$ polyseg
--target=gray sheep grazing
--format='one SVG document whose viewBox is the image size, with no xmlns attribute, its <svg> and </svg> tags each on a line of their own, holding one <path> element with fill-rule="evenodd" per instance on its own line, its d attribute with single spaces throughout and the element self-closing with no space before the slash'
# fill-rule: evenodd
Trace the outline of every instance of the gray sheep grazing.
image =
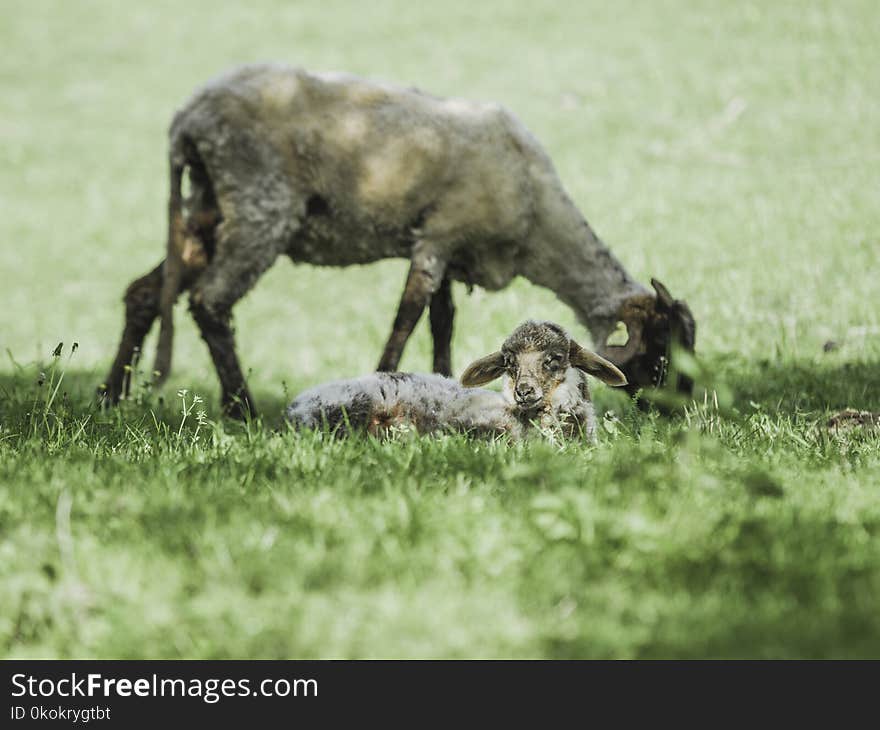
<svg viewBox="0 0 880 730">
<path fill-rule="evenodd" d="M 308 390 L 298 396 L 287 409 L 287 418 L 297 428 L 326 428 L 339 435 L 358 430 L 380 436 L 397 428 L 413 429 L 421 434 L 443 431 L 456 431 L 482 435 L 506 434 L 516 439 L 524 436 L 534 424 L 541 429 L 557 431 L 569 439 L 581 435 L 590 442 L 595 441 L 595 418 L 587 378 L 589 374 L 613 386 L 626 385 L 626 377 L 612 363 L 580 346 L 560 327 L 554 323 L 527 321 L 518 327 L 505 341 L 499 350 L 471 364 L 463 374 L 460 383 L 444 376 L 380 372 L 358 378 L 327 383 Z M 499 378 L 505 378 L 502 393 L 477 387 Z"/>
<path fill-rule="evenodd" d="M 450 344 L 454 311 L 450 279 L 498 291 L 519 275 L 556 293 L 590 331 L 601 352 L 626 372 L 630 389 L 662 384 L 674 343 L 693 350 L 695 326 L 689 308 L 654 280 L 654 294 L 634 280 L 594 233 L 566 193 L 546 152 L 516 117 L 498 105 L 448 99 L 339 74 L 315 74 L 284 66 L 258 65 L 239 68 L 199 90 L 175 116 L 170 129 L 170 182 L 168 245 L 166 260 L 127 288 L 125 326 L 115 361 L 101 390 L 103 399 L 115 403 L 128 389 L 126 370 L 158 315 L 162 321 L 155 369 L 163 379 L 170 372 L 174 304 L 181 291 L 190 290 L 190 309 L 211 354 L 222 388 L 222 403 L 233 417 L 255 412 L 235 350 L 230 310 L 282 253 L 296 262 L 335 266 L 367 263 L 390 257 L 409 258 L 410 268 L 393 326 L 377 369 L 395 371 L 404 347 L 425 307 L 429 306 L 436 373 L 451 374 Z M 623 342 L 611 345 L 608 336 L 623 332 Z M 689 390 L 688 378 L 679 375 L 678 388 Z M 187 171 L 191 194 L 181 193 Z"/>
</svg>

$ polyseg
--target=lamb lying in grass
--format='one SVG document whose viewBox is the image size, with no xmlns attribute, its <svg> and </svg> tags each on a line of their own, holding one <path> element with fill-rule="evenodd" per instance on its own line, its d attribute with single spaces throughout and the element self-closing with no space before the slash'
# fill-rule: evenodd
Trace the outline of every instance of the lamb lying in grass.
<svg viewBox="0 0 880 730">
<path fill-rule="evenodd" d="M 623 386 L 627 381 L 622 372 L 607 360 L 581 347 L 558 325 L 548 322 L 527 321 L 518 327 L 503 344 L 500 350 L 472 363 L 462 375 L 461 383 L 444 376 L 379 372 L 358 378 L 327 383 L 303 392 L 287 408 L 287 418 L 298 428 L 326 428 L 340 435 L 359 430 L 381 436 L 396 428 L 413 429 L 422 434 L 446 430 L 485 435 L 507 434 L 516 439 L 522 438 L 532 426 L 559 431 L 569 439 L 582 434 L 586 440 L 595 441 L 595 418 L 586 375 L 591 375 L 612 386 Z M 499 378 L 505 378 L 502 393 L 478 387 Z"/>
</svg>

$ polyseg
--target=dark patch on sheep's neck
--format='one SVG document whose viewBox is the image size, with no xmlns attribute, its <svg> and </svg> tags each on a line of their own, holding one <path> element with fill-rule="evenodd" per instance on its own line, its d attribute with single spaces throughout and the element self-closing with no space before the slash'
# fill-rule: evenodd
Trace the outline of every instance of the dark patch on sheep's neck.
<svg viewBox="0 0 880 730">
<path fill-rule="evenodd" d="M 306 203 L 306 214 L 309 217 L 324 216 L 329 216 L 331 213 L 331 208 L 327 199 L 316 193 L 313 193 L 308 199 Z"/>
<path fill-rule="evenodd" d="M 434 211 L 434 206 L 430 205 L 420 209 L 409 227 L 409 229 L 416 238 L 421 235 L 421 232 L 430 213 Z"/>
</svg>

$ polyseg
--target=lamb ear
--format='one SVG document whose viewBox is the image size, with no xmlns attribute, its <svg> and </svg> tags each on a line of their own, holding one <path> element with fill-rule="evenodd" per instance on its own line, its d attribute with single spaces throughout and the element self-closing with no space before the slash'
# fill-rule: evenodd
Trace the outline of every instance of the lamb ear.
<svg viewBox="0 0 880 730">
<path fill-rule="evenodd" d="M 465 370 L 460 379 L 462 384 L 466 387 L 475 387 L 493 381 L 505 373 L 504 358 L 502 353 L 498 351 L 475 361 Z"/>
<path fill-rule="evenodd" d="M 575 342 L 571 340 L 569 356 L 571 366 L 577 368 L 611 386 L 623 386 L 627 384 L 627 378 L 614 364 L 602 357 L 582 347 Z"/>
</svg>

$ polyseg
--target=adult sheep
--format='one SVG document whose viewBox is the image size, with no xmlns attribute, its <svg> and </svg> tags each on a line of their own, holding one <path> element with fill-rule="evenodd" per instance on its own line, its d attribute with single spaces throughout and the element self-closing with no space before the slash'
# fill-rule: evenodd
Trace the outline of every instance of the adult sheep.
<svg viewBox="0 0 880 730">
<path fill-rule="evenodd" d="M 162 320 L 155 369 L 163 379 L 170 373 L 174 302 L 182 291 L 190 289 L 190 310 L 207 344 L 221 383 L 223 405 L 232 417 L 256 413 L 235 350 L 230 310 L 282 253 L 294 261 L 342 267 L 396 256 L 410 259 L 410 269 L 391 332 L 377 369 L 395 371 L 407 340 L 426 306 L 430 306 L 435 372 L 449 375 L 453 313 L 450 279 L 498 291 L 519 274 L 555 293 L 589 330 L 600 352 L 625 372 L 631 390 L 662 383 L 673 342 L 693 350 L 695 325 L 689 309 L 656 281 L 653 293 L 635 281 L 595 234 L 565 192 L 552 163 L 540 144 L 513 115 L 498 105 L 438 97 L 341 74 L 319 74 L 277 65 L 253 65 L 237 69 L 200 89 L 175 116 L 170 129 L 170 183 L 168 245 L 165 261 L 127 288 L 125 326 L 119 350 L 102 390 L 104 398 L 115 403 L 127 390 L 127 368 L 157 316 Z M 609 344 L 607 337 L 621 329 L 625 334 L 621 344 Z M 183 195 L 184 174 L 188 172 L 190 192 Z M 678 386 L 688 390 L 690 381 L 680 375 Z"/>
</svg>

